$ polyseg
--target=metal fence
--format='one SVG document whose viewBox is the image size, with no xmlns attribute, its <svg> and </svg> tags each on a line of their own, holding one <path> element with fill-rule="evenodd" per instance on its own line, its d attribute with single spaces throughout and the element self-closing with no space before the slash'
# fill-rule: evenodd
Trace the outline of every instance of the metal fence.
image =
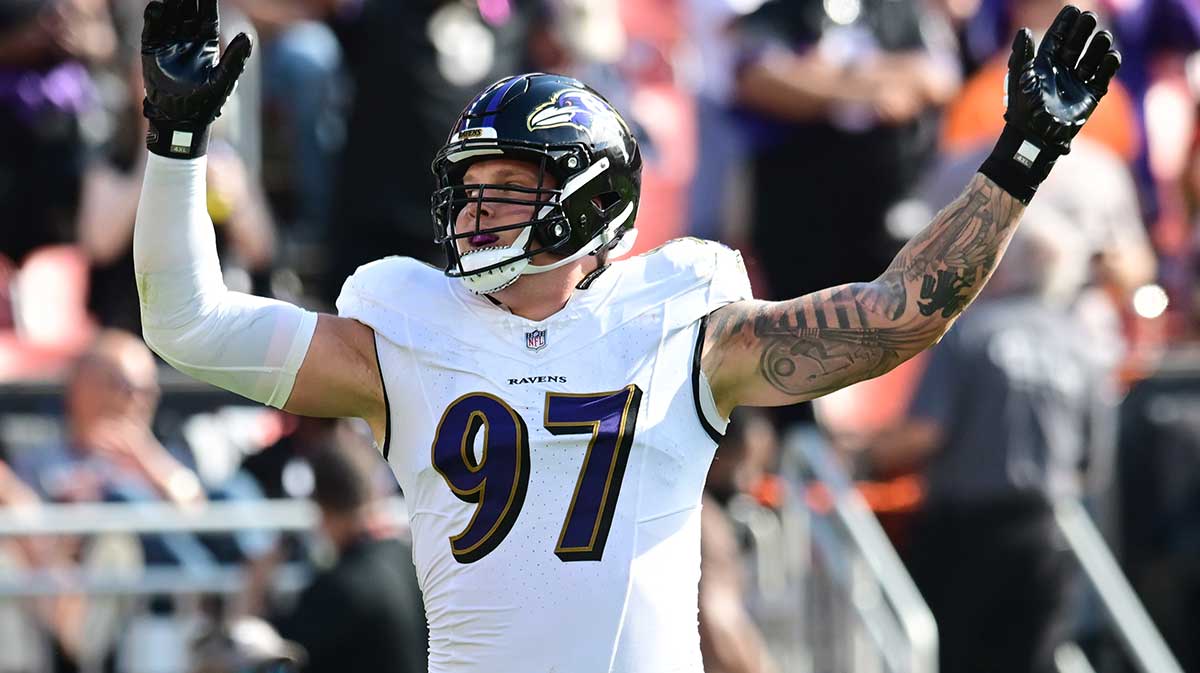
<svg viewBox="0 0 1200 673">
<path fill-rule="evenodd" d="M 111 503 L 48 505 L 26 508 L 0 508 L 0 542 L 81 536 L 87 539 L 79 565 L 65 568 L 28 568 L 0 545 L 0 673 L 37 673 L 53 670 L 49 636 L 36 615 L 45 615 L 45 598 L 86 596 L 80 640 L 77 644 L 78 664 L 85 673 L 104 670 L 106 658 L 114 652 L 119 673 L 181 673 L 187 669 L 188 639 L 200 621 L 204 601 L 212 595 L 232 599 L 245 589 L 249 577 L 242 566 L 178 567 L 145 566 L 142 561 L 138 534 L 201 533 L 233 533 L 245 531 L 308 532 L 317 526 L 317 509 L 308 501 L 211 502 L 192 510 L 165 503 Z M 298 592 L 309 580 L 309 567 L 293 562 L 272 571 L 271 582 L 274 593 L 284 596 Z M 405 528 L 407 517 L 402 500 L 395 498 L 384 504 L 395 522 Z M 158 614 L 164 604 L 169 615 Z"/>
<path fill-rule="evenodd" d="M 786 502 L 779 513 L 766 511 L 744 500 L 731 506 L 731 514 L 749 532 L 754 546 L 752 610 L 782 671 L 790 673 L 937 673 L 937 630 L 933 618 L 871 510 L 837 464 L 815 427 L 794 430 L 785 441 L 781 470 L 787 484 Z"/>
<path fill-rule="evenodd" d="M 745 499 L 732 503 L 730 512 L 752 539 L 753 576 L 752 609 L 782 670 L 788 673 L 937 673 L 938 634 L 935 621 L 875 516 L 848 477 L 816 426 L 795 429 L 785 440 L 780 470 L 788 485 L 788 497 L 781 512 L 768 511 Z M 1090 599 L 1103 609 L 1099 617 L 1116 638 L 1133 669 L 1143 673 L 1184 673 L 1122 572 L 1103 537 L 1080 501 L 1067 499 L 1054 504 L 1054 518 L 1078 564 Z M 1079 646 L 1069 640 L 1056 651 L 1056 663 L 1060 673 L 1093 673 L 1097 669 Z"/>
<path fill-rule="evenodd" d="M 1183 673 L 1183 669 L 1172 654 L 1124 575 L 1100 532 L 1082 505 L 1077 500 L 1065 499 L 1055 504 L 1054 515 L 1057 524 L 1082 570 L 1088 585 L 1104 609 L 1107 618 L 1125 651 L 1140 673 Z M 1078 657 L 1060 650 L 1057 663 L 1062 673 L 1087 670 L 1079 668 Z"/>
<path fill-rule="evenodd" d="M 935 622 L 880 525 L 815 428 L 796 430 L 786 440 L 781 469 L 787 484 L 784 507 L 769 511 L 745 499 L 732 501 L 729 512 L 751 539 L 751 608 L 782 671 L 789 673 L 937 673 L 938 634 Z M 26 509 L 0 509 L 0 541 L 51 536 L 86 536 L 97 541 L 99 562 L 82 564 L 79 569 L 29 569 L 0 558 L 0 673 L 46 670 L 45 643 L 38 641 L 39 630 L 20 618 L 34 601 L 50 596 L 84 594 L 92 601 L 99 626 L 92 632 L 94 657 L 85 661 L 85 670 L 99 670 L 100 654 L 120 642 L 125 626 L 145 616 L 148 598 L 162 593 L 179 598 L 183 613 L 195 609 L 197 596 L 216 594 L 235 596 L 246 584 L 242 569 L 235 567 L 200 569 L 144 567 L 129 554 L 139 533 L 224 533 L 255 530 L 311 531 L 318 515 L 311 503 L 300 501 L 252 502 L 213 502 L 193 511 L 162 503 L 48 505 Z M 1114 634 L 1140 673 L 1182 673 L 1083 507 L 1076 500 L 1056 503 L 1055 518 Z M 1087 673 L 1094 668 L 1080 648 L 1069 642 L 1056 653 L 1061 673 Z M 272 580 L 282 593 L 298 590 L 307 579 L 303 566 L 285 566 Z M 387 503 L 399 523 L 406 519 L 402 500 Z M 155 673 L 129 663 L 122 672 Z"/>
</svg>

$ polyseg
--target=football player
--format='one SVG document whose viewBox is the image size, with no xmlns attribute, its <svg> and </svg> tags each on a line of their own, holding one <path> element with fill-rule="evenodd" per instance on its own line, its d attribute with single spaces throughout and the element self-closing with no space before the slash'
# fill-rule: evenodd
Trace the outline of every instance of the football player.
<svg viewBox="0 0 1200 673">
<path fill-rule="evenodd" d="M 200 379 L 295 414 L 365 418 L 404 491 L 414 537 L 414 555 L 430 624 L 430 671 L 597 672 L 701 672 L 697 626 L 700 502 L 706 472 L 730 412 L 739 405 L 790 405 L 883 373 L 937 341 L 987 281 L 1034 192 L 1103 96 L 1120 59 L 1093 15 L 1068 6 L 1056 19 L 1036 52 L 1030 30 L 1017 34 L 1011 55 L 1005 128 L 993 152 L 961 196 L 908 243 L 880 277 L 781 302 L 755 301 L 737 252 L 699 239 L 672 242 L 642 256 L 616 261 L 633 243 L 642 156 L 625 120 L 601 95 L 574 79 L 552 74 L 522 74 L 494 83 L 469 102 L 432 164 L 438 184 L 431 203 L 434 234 L 450 258 L 444 271 L 398 256 L 365 265 L 346 281 L 336 315 L 319 315 L 282 302 L 229 292 L 222 282 L 204 196 L 206 135 L 252 50 L 246 35 L 235 36 L 218 61 L 218 0 L 152 0 L 146 8 L 142 47 L 150 149 L 136 227 L 135 253 L 145 339 L 169 364 Z M 797 204 L 796 221 L 778 226 L 803 226 L 804 204 Z M 823 251 L 800 249 L 796 264 Z"/>
</svg>

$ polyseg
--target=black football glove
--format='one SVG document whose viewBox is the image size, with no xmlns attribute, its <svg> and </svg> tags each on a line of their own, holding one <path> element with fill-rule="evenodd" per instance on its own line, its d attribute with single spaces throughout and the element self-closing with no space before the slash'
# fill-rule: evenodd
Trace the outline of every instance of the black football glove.
<svg viewBox="0 0 1200 673">
<path fill-rule="evenodd" d="M 146 94 L 142 111 L 149 121 L 147 145 L 151 152 L 171 158 L 194 158 L 206 153 L 208 139 L 208 127 L 220 113 L 220 109 L 230 95 L 252 49 L 251 39 L 243 32 L 232 40 L 218 61 L 219 29 L 218 0 L 152 0 L 145 9 L 141 49 L 142 69 Z"/>
<path fill-rule="evenodd" d="M 1096 16 L 1068 5 L 1059 12 L 1035 54 L 1031 32 L 1025 27 L 1016 34 L 1008 64 L 1006 125 L 992 153 L 980 168 L 981 172 L 1027 205 L 1059 156 L 1069 152 L 1071 141 L 1095 109 L 1121 62 L 1120 54 L 1112 49 L 1113 37 L 1107 30 L 1093 34 L 1097 24 Z"/>
</svg>

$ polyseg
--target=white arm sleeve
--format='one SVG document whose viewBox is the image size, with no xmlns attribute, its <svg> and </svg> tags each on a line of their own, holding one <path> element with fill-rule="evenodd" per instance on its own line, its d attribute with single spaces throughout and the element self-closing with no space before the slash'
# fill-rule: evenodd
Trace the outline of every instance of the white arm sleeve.
<svg viewBox="0 0 1200 673">
<path fill-rule="evenodd" d="M 316 326 L 317 314 L 284 302 L 229 291 L 224 285 L 218 261 L 213 224 L 206 211 L 206 157 L 187 160 L 167 158 L 149 154 L 137 215 L 133 247 L 144 339 L 150 348 L 175 368 L 198 379 L 277 408 L 287 403 Z"/>
</svg>

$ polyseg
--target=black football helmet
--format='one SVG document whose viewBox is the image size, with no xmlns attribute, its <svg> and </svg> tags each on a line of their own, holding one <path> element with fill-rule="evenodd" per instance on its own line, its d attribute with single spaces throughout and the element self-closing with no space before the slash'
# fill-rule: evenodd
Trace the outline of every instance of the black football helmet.
<svg viewBox="0 0 1200 673">
<path fill-rule="evenodd" d="M 448 261 L 445 274 L 461 278 L 470 290 L 483 295 L 513 284 L 521 275 L 549 271 L 587 255 L 603 252 L 613 258 L 631 249 L 640 191 L 641 154 L 628 124 L 606 99 L 578 80 L 557 74 L 529 73 L 500 80 L 486 88 L 467 105 L 431 166 L 437 180 L 431 207 L 436 232 L 434 241 L 445 246 Z M 463 184 L 465 171 L 474 161 L 499 158 L 520 159 L 538 166 L 538 188 L 525 188 L 494 184 Z M 487 202 L 534 206 L 534 219 L 498 227 L 483 227 L 480 218 Z M 509 229 L 523 229 L 514 244 L 478 248 L 459 254 L 458 240 Z M 456 234 L 456 216 L 470 202 L 477 203 L 474 229 Z M 533 265 L 530 258 L 544 252 L 555 252 L 559 259 L 547 265 Z M 544 188 L 547 173 L 556 179 L 557 188 Z M 507 196 L 495 195 L 501 189 Z"/>
</svg>

